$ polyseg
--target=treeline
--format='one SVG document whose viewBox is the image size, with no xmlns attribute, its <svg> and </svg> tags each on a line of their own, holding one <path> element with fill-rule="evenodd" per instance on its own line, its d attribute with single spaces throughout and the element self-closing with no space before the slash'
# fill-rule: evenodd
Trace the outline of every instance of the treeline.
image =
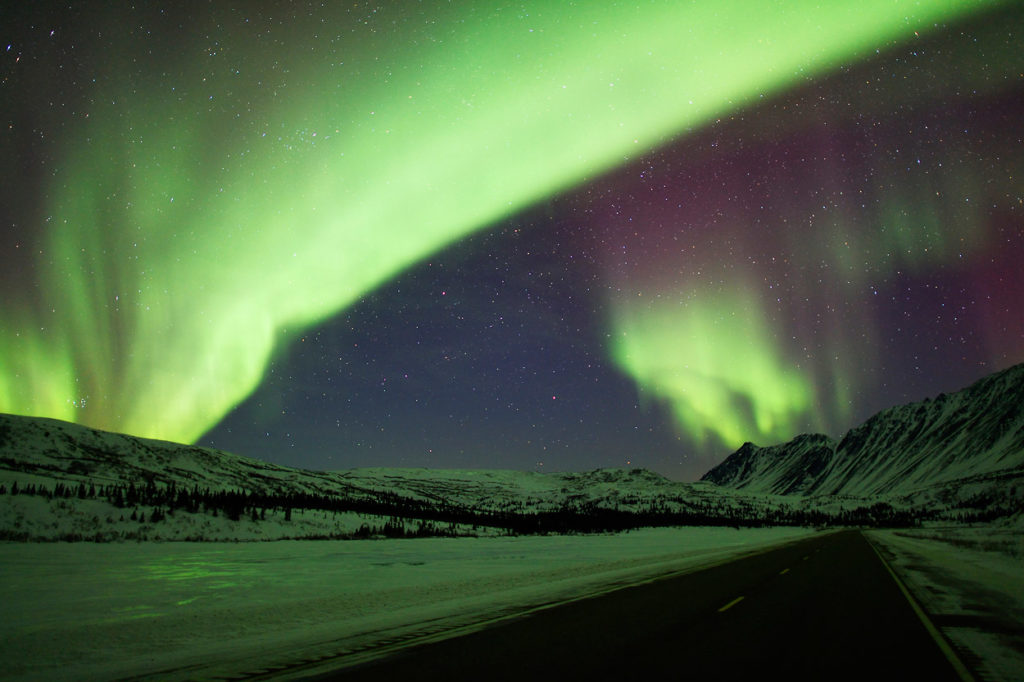
<svg viewBox="0 0 1024 682">
<path fill-rule="evenodd" d="M 476 509 L 442 502 L 417 500 L 388 492 L 376 492 L 357 497 L 299 492 L 276 493 L 240 490 L 215 490 L 144 481 L 103 485 L 58 483 L 51 488 L 39 484 L 0 486 L 0 494 L 103 500 L 117 508 L 133 510 L 130 518 L 141 523 L 158 523 L 179 511 L 195 514 L 204 513 L 237 521 L 245 518 L 257 523 L 266 519 L 268 511 L 283 515 L 284 521 L 289 522 L 295 509 L 338 513 L 349 512 L 390 519 L 382 525 L 365 524 L 348 537 L 416 537 L 457 535 L 457 528 L 493 528 L 510 535 L 611 532 L 650 527 L 679 526 L 725 526 L 738 527 L 795 526 L 839 526 L 910 527 L 935 518 L 950 518 L 949 512 L 897 509 L 885 502 L 832 512 L 786 506 L 760 507 L 739 501 L 726 509 L 703 500 L 675 500 L 671 508 L 665 501 L 614 509 L 587 502 L 568 502 L 557 510 L 535 511 L 514 503 L 498 509 Z M 960 520 L 992 520 L 1003 510 L 971 510 L 960 514 Z M 142 509 L 150 508 L 148 516 Z"/>
</svg>

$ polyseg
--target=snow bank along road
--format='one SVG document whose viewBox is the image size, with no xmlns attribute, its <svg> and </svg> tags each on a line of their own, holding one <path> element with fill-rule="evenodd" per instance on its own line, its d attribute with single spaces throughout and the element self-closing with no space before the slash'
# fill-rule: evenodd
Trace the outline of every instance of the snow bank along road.
<svg viewBox="0 0 1024 682">
<path fill-rule="evenodd" d="M 758 679 L 764 676 L 787 679 L 927 679 L 931 681 L 973 679 L 946 644 L 933 633 L 881 559 L 859 531 L 847 531 L 805 541 L 698 572 L 628 588 L 544 610 L 466 636 L 406 649 L 391 657 L 311 678 L 320 680 L 641 679 Z"/>
</svg>

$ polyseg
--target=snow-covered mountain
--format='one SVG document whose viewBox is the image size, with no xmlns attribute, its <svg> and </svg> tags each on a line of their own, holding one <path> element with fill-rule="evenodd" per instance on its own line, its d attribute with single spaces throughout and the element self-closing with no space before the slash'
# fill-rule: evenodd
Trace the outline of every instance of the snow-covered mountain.
<svg viewBox="0 0 1024 682">
<path fill-rule="evenodd" d="M 723 490 L 709 484 L 676 482 L 644 469 L 605 469 L 581 473 L 541 473 L 521 471 L 369 468 L 329 472 L 290 468 L 207 448 L 105 432 L 57 420 L 0 414 L 0 538 L 25 539 L 271 539 L 289 537 L 361 537 L 378 533 L 455 534 L 611 529 L 677 523 L 756 524 L 778 505 L 765 496 Z M 792 523 L 799 512 L 786 517 Z"/>
<path fill-rule="evenodd" d="M 792 495 L 913 496 L 930 490 L 943 500 L 955 494 L 990 494 L 996 492 L 1017 497 L 1017 483 L 1024 483 L 1024 363 L 991 375 L 958 392 L 884 410 L 848 432 L 839 442 L 821 434 L 801 435 L 787 443 L 766 447 L 747 443 L 701 479 L 734 490 Z"/>
<path fill-rule="evenodd" d="M 832 438 L 822 434 L 803 434 L 786 443 L 763 447 L 747 442 L 720 464 L 708 472 L 702 479 L 725 487 L 786 495 L 809 493 L 817 480 L 833 458 L 836 444 Z"/>
<path fill-rule="evenodd" d="M 106 432 L 59 420 L 0 414 L 0 483 L 51 486 L 60 481 L 66 485 L 153 484 L 188 489 L 196 487 L 218 491 L 241 490 L 270 495 L 307 494 L 357 499 L 377 499 L 382 493 L 424 503 L 453 505 L 483 510 L 499 510 L 513 506 L 538 511 L 557 509 L 568 503 L 606 505 L 629 504 L 631 500 L 679 496 L 694 497 L 693 484 L 675 482 L 644 469 L 606 469 L 582 473 L 546 473 L 494 470 L 435 470 L 408 468 L 367 468 L 330 472 L 301 469 L 278 465 L 214 449 Z"/>
</svg>

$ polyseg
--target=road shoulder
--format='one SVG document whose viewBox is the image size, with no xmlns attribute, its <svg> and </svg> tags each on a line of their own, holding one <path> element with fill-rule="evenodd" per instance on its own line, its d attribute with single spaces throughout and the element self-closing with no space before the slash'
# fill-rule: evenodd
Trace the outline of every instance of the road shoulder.
<svg viewBox="0 0 1024 682">
<path fill-rule="evenodd" d="M 983 680 L 1019 680 L 1024 678 L 1024 561 L 1002 552 L 980 550 L 959 539 L 961 532 L 938 529 L 916 530 L 874 530 L 864 532 L 945 638 L 949 640 L 957 654 Z"/>
</svg>

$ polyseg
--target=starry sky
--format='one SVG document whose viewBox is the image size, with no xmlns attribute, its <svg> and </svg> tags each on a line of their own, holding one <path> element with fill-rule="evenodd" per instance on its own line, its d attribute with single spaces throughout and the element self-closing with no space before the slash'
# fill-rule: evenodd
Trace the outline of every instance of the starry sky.
<svg viewBox="0 0 1024 682">
<path fill-rule="evenodd" d="M 325 9 L 314 3 L 156 3 L 107 11 L 28 2 L 0 9 L 0 220 L 0 411 L 54 417 L 138 435 L 198 443 L 284 464 L 319 469 L 385 466 L 578 470 L 639 465 L 682 480 L 696 478 L 745 441 L 773 444 L 809 430 L 838 436 L 881 408 L 953 390 L 1024 358 L 1024 12 L 1015 3 L 866 1 L 848 9 L 795 0 L 783 3 L 565 3 L 372 3 Z"/>
</svg>

